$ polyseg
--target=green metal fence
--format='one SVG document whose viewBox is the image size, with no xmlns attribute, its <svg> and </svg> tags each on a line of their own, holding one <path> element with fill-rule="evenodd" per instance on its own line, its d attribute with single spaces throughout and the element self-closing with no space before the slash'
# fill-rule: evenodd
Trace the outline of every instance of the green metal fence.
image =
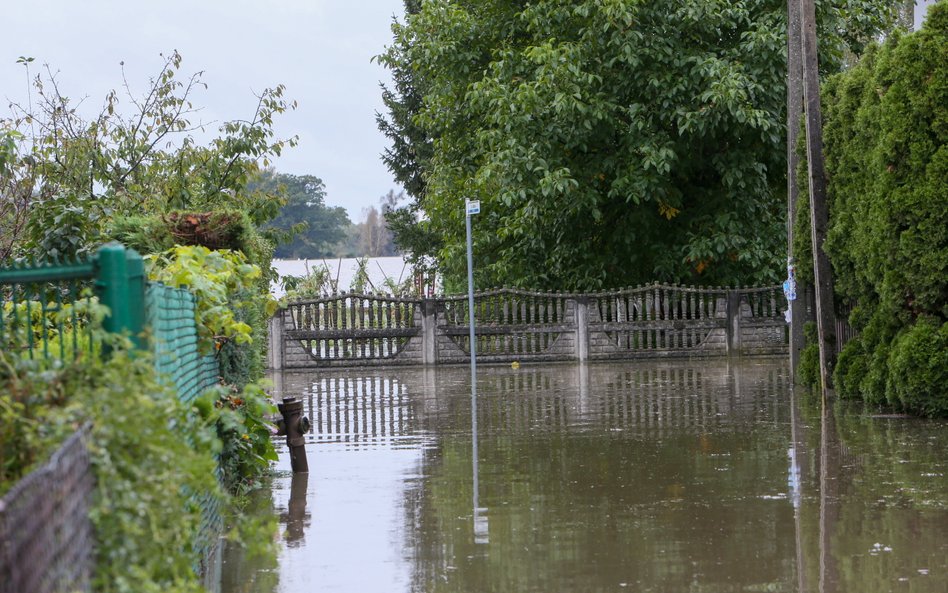
<svg viewBox="0 0 948 593">
<path fill-rule="evenodd" d="M 219 373 L 217 361 L 213 355 L 201 354 L 198 348 L 198 335 L 195 323 L 195 297 L 188 291 L 150 282 L 146 288 L 145 301 L 146 321 L 151 333 L 150 342 L 156 368 L 161 376 L 173 385 L 182 401 L 189 402 L 219 382 Z"/>
<path fill-rule="evenodd" d="M 0 269 L 0 349 L 29 359 L 44 358 L 77 359 L 84 355 L 96 355 L 107 352 L 108 347 L 98 343 L 96 330 L 99 326 L 99 304 L 108 310 L 101 320 L 101 328 L 112 333 L 128 333 L 138 347 L 143 347 L 142 332 L 144 325 L 143 301 L 145 281 L 143 260 L 135 251 L 113 243 L 103 247 L 92 257 L 85 261 L 61 262 L 20 262 Z"/>
</svg>

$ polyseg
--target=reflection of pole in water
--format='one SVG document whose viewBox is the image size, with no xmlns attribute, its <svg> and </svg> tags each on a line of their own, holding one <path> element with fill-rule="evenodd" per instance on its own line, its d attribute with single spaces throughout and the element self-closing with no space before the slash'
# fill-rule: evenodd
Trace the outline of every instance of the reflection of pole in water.
<svg viewBox="0 0 948 593">
<path fill-rule="evenodd" d="M 790 390 L 791 440 L 791 447 L 789 451 L 790 463 L 788 482 L 790 498 L 794 508 L 795 548 L 798 588 L 798 593 L 804 593 L 808 591 L 806 583 L 805 557 L 803 551 L 801 499 L 802 499 L 802 484 L 800 468 L 800 458 L 804 455 L 802 439 L 798 404 L 792 384 Z"/>
<path fill-rule="evenodd" d="M 487 509 L 479 506 L 479 478 L 478 441 L 477 400 L 477 387 L 473 369 L 472 367 L 471 397 L 472 454 L 473 494 L 473 518 L 474 544 L 488 544 L 488 519 L 486 513 Z"/>
<path fill-rule="evenodd" d="M 833 531 L 837 522 L 839 510 L 838 505 L 837 478 L 834 474 L 839 470 L 838 443 L 832 403 L 824 397 L 822 408 L 820 454 L 820 507 L 819 530 L 820 565 L 819 588 L 820 593 L 835 593 L 838 589 L 838 569 L 831 547 Z"/>
<path fill-rule="evenodd" d="M 580 418 L 585 418 L 590 406 L 589 405 L 589 385 L 590 387 L 589 370 L 585 362 L 579 364 L 578 372 L 579 388 L 579 407 L 578 414 Z"/>
<path fill-rule="evenodd" d="M 288 545 L 293 548 L 304 541 L 305 529 L 308 525 L 309 515 L 306 511 L 308 477 L 308 473 L 293 473 L 292 478 L 287 513 L 280 518 L 286 523 L 285 537 Z"/>
</svg>

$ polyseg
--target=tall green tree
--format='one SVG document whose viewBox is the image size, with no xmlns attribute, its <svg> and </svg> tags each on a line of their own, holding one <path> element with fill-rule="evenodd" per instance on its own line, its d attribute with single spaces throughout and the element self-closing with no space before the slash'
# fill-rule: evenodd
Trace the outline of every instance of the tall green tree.
<svg viewBox="0 0 948 593">
<path fill-rule="evenodd" d="M 280 231 L 275 238 L 280 239 L 275 251 L 276 256 L 282 258 L 317 258 L 336 255 L 336 245 L 345 239 L 347 227 L 351 224 L 346 210 L 341 207 L 330 207 L 325 204 L 326 190 L 324 183 L 321 179 L 312 175 L 295 175 L 278 173 L 268 169 L 248 185 L 248 190 L 276 197 L 285 202 L 274 219 L 267 225 L 268 229 Z"/>
<path fill-rule="evenodd" d="M 419 226 L 442 241 L 437 254 L 448 283 L 464 277 L 464 199 L 481 199 L 482 211 L 474 223 L 479 283 L 574 289 L 590 289 L 652 281 L 727 283 L 775 281 L 783 268 L 784 215 L 785 3 L 774 0 L 649 2 L 620 0 L 456 1 L 429 0 L 393 27 L 394 42 L 378 60 L 397 73 L 410 73 L 411 88 L 422 95 L 421 104 L 400 101 L 391 116 L 419 127 L 433 152 L 423 163 L 424 195 L 413 203 L 428 216 Z M 824 63 L 830 71 L 893 15 L 892 1 L 837 2 L 824 5 L 822 24 L 828 32 Z M 399 245 L 404 231 L 393 225 Z M 400 139 L 414 146 L 407 132 Z"/>
</svg>

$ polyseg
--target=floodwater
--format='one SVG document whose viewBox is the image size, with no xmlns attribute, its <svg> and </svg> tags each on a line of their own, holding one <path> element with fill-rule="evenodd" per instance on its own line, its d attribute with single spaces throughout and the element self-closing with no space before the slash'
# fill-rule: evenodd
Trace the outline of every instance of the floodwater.
<svg viewBox="0 0 948 593">
<path fill-rule="evenodd" d="M 257 512 L 279 523 L 278 557 L 252 561 L 232 547 L 224 551 L 221 593 L 398 592 L 821 592 L 948 592 L 948 422 L 871 416 L 865 410 L 839 405 L 823 410 L 817 397 L 793 395 L 784 360 L 747 359 L 736 364 L 725 360 L 478 368 L 476 414 L 473 414 L 469 368 L 357 370 L 275 376 L 282 395 L 302 397 L 315 429 L 306 437 L 310 474 L 292 476 L 284 446 L 271 490 L 260 499 Z"/>
</svg>

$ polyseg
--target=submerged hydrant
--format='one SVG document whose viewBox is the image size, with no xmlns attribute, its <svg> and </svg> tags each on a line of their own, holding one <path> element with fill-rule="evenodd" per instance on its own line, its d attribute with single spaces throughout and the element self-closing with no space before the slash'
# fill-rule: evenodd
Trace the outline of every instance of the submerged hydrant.
<svg viewBox="0 0 948 593">
<path fill-rule="evenodd" d="M 278 422 L 278 435 L 286 435 L 288 447 L 290 454 L 292 473 L 308 473 L 308 464 L 306 456 L 304 434 L 310 430 L 310 421 L 303 413 L 303 401 L 295 398 L 284 398 L 282 403 L 277 406 L 282 415 L 282 420 Z"/>
</svg>

